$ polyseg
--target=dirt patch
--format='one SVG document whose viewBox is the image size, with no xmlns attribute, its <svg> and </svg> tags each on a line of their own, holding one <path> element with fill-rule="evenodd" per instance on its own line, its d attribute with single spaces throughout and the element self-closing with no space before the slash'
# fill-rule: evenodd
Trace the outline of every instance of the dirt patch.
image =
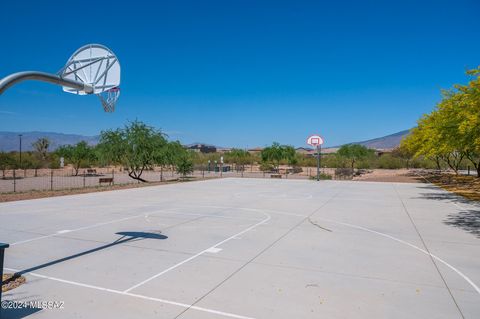
<svg viewBox="0 0 480 319">
<path fill-rule="evenodd" d="M 373 170 L 370 170 L 363 174 L 359 176 L 355 176 L 352 180 L 359 181 L 385 182 L 413 183 L 425 182 L 422 178 L 414 173 L 414 171 L 406 169 L 377 169 Z"/>
<path fill-rule="evenodd" d="M 134 184 L 122 184 L 107 186 L 102 186 L 82 188 L 68 189 L 57 190 L 49 191 L 35 191 L 35 190 L 26 192 L 6 193 L 0 194 L 0 202 L 5 202 L 23 200 L 44 198 L 51 197 L 79 194 L 116 190 L 136 188 L 171 184 L 175 183 L 192 181 L 201 180 L 201 178 L 193 177 L 192 178 L 176 180 L 171 180 L 164 182 L 153 182 Z"/>
<path fill-rule="evenodd" d="M 2 292 L 5 292 L 16 288 L 25 283 L 26 281 L 25 277 L 21 276 L 16 276 L 13 274 L 3 274 L 2 281 Z"/>
</svg>

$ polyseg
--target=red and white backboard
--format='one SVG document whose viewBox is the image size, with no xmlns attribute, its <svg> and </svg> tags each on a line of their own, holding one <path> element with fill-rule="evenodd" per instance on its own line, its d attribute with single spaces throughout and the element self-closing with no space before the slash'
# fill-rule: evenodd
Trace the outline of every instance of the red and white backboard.
<svg viewBox="0 0 480 319">
<path fill-rule="evenodd" d="M 317 135 L 310 135 L 307 140 L 307 144 L 312 146 L 315 147 L 322 145 L 324 142 L 323 138 L 321 136 Z"/>
</svg>

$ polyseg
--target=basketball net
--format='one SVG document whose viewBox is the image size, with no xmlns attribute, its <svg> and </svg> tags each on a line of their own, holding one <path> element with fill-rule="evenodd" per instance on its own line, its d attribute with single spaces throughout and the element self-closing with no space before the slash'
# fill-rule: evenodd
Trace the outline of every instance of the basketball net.
<svg viewBox="0 0 480 319">
<path fill-rule="evenodd" d="M 97 94 L 101 102 L 104 109 L 104 111 L 109 113 L 114 112 L 116 103 L 120 94 L 120 89 L 119 87 L 115 87 L 110 89 L 103 92 Z"/>
</svg>

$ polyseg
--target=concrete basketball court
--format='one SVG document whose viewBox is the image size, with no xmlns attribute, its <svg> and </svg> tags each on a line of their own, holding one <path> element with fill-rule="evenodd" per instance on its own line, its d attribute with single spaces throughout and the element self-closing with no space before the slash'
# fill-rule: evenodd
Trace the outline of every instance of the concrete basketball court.
<svg viewBox="0 0 480 319">
<path fill-rule="evenodd" d="M 12 244 L 5 256 L 5 272 L 26 271 L 27 283 L 4 294 L 3 300 L 63 302 L 63 309 L 43 309 L 2 310 L 3 318 L 332 318 L 480 318 L 480 232 L 477 220 L 480 208 L 428 184 L 281 180 L 229 178 L 152 187 L 5 203 L 0 204 L 0 241 Z"/>
</svg>

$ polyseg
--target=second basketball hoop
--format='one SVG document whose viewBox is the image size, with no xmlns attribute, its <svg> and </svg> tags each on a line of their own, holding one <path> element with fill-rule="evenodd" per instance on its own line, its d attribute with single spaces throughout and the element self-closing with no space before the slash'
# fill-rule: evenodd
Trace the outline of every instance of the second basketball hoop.
<svg viewBox="0 0 480 319">
<path fill-rule="evenodd" d="M 313 147 L 317 147 L 323 144 L 324 142 L 323 138 L 321 136 L 317 135 L 312 135 L 307 138 L 307 144 L 313 146 Z"/>
<path fill-rule="evenodd" d="M 312 146 L 317 149 L 316 150 L 317 164 L 317 181 L 321 180 L 320 179 L 321 156 L 321 146 L 324 142 L 323 138 L 319 135 L 312 135 L 307 138 L 307 144 Z"/>
</svg>

